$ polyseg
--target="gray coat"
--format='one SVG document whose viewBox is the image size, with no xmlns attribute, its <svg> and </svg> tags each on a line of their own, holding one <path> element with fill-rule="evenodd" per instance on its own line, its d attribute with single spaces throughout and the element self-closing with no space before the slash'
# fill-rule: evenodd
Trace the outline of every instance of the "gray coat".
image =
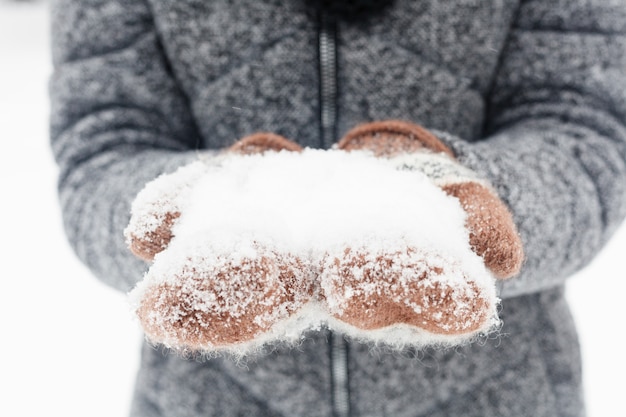
<svg viewBox="0 0 626 417">
<path fill-rule="evenodd" d="M 132 411 L 132 416 L 431 416 L 582 416 L 581 367 L 576 331 L 563 294 L 567 278 L 590 262 L 614 232 L 626 214 L 626 2 L 618 0 L 449 0 L 369 1 L 370 6 L 336 7 L 342 2 L 299 0 L 55 0 L 52 6 L 54 73 L 51 79 L 51 141 L 60 169 L 59 190 L 68 238 L 79 256 L 99 278 L 122 291 L 130 290 L 148 266 L 134 258 L 125 247 L 122 231 L 128 222 L 130 202 L 146 182 L 197 157 L 197 149 L 218 149 L 258 130 L 274 131 L 307 146 L 327 148 L 359 122 L 393 118 L 416 122 L 436 131 L 465 164 L 492 182 L 512 211 L 525 245 L 527 260 L 520 276 L 501 285 L 503 330 L 498 336 L 452 350 L 426 349 L 396 353 L 375 350 L 323 331 L 311 333 L 298 349 L 279 348 L 242 366 L 222 357 L 199 363 L 145 346 Z M 598 285 L 611 285 L 608 277 L 598 277 Z"/>
</svg>

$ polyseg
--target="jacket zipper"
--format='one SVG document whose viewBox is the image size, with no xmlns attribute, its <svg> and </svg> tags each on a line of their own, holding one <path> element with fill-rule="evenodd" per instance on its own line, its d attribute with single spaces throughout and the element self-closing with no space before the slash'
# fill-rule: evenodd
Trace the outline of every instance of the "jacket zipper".
<svg viewBox="0 0 626 417">
<path fill-rule="evenodd" d="M 348 352 L 347 343 L 341 334 L 330 332 L 330 355 L 331 377 L 332 403 L 333 417 L 348 417 L 351 415 L 350 408 L 350 401 L 348 365 Z"/>
<path fill-rule="evenodd" d="M 320 94 L 320 139 L 322 148 L 329 148 L 336 141 L 337 107 L 337 61 L 336 38 L 336 23 L 334 18 L 320 10 L 319 15 L 319 36 L 318 40 L 319 58 Z"/>
<path fill-rule="evenodd" d="M 318 40 L 320 89 L 320 144 L 322 148 L 329 148 L 336 142 L 337 128 L 337 42 L 336 33 L 337 29 L 335 19 L 320 8 L 319 15 L 319 36 Z M 342 335 L 330 332 L 330 353 L 331 391 L 333 417 L 350 417 L 350 399 L 348 373 L 348 350 L 347 343 Z"/>
<path fill-rule="evenodd" d="M 330 148 L 335 142 L 337 138 L 337 24 L 334 18 L 328 14 L 320 6 L 319 17 L 319 28 L 318 49 L 319 53 L 320 101 L 320 144 L 322 148 Z M 350 393 L 348 377 L 348 346 L 342 335 L 330 332 L 330 362 L 331 390 L 333 417 L 350 417 Z"/>
</svg>

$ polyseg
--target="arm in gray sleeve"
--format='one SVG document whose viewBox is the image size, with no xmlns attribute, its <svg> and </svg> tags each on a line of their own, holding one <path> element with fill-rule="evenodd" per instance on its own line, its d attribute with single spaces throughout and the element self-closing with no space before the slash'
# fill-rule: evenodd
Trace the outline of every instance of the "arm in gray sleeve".
<svg viewBox="0 0 626 417">
<path fill-rule="evenodd" d="M 454 149 L 462 162 L 492 181 L 503 200 L 510 206 L 525 246 L 526 262 L 520 276 L 502 284 L 502 296 L 507 297 L 531 292 L 559 284 L 589 263 L 616 230 L 626 214 L 626 7 L 622 1 L 523 1 L 504 53 L 490 99 L 485 140 L 473 143 L 443 137 Z"/>
<path fill-rule="evenodd" d="M 51 146 L 60 170 L 59 193 L 66 233 L 79 258 L 105 283 L 126 292 L 142 277 L 146 265 L 133 257 L 124 242 L 123 230 L 129 220 L 131 202 L 145 183 L 164 172 L 168 172 L 194 159 L 199 138 L 187 101 L 172 76 L 154 29 L 149 10 L 143 1 L 109 0 L 55 0 L 52 5 L 52 42 L 54 71 L 50 81 L 51 113 Z"/>
</svg>

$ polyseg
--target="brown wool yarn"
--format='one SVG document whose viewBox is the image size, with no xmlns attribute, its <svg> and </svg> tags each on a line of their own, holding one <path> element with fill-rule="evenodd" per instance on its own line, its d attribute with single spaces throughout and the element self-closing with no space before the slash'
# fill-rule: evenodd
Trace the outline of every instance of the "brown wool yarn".
<svg viewBox="0 0 626 417">
<path fill-rule="evenodd" d="M 311 280 L 304 276 L 307 268 L 298 257 L 268 252 L 256 258 L 247 258 L 235 263 L 228 259 L 221 259 L 214 268 L 201 270 L 193 264 L 186 265 L 172 283 L 168 282 L 152 287 L 146 292 L 136 313 L 150 340 L 193 350 L 201 350 L 209 346 L 225 346 L 243 343 L 251 340 L 270 329 L 275 322 L 287 318 L 305 303 L 312 292 Z M 206 308 L 205 299 L 216 300 L 210 308 Z M 233 302 L 240 306 L 232 306 Z"/>
<path fill-rule="evenodd" d="M 435 136 L 429 131 L 419 125 L 399 120 L 387 120 L 361 124 L 352 129 L 338 142 L 337 147 L 346 151 L 367 149 L 373 152 L 378 157 L 390 157 L 405 152 L 411 153 L 426 150 L 441 152 L 453 157 L 453 152 Z"/>
<path fill-rule="evenodd" d="M 470 243 L 473 250 L 484 259 L 486 265 L 497 278 L 504 279 L 517 275 L 520 271 L 524 257 L 521 241 L 514 225 L 511 213 L 493 191 L 481 184 L 468 182 L 462 183 L 445 185 L 441 188 L 448 194 L 458 198 L 464 210 L 468 213 L 467 220 L 467 227 L 470 233 Z"/>
<path fill-rule="evenodd" d="M 227 149 L 227 152 L 237 153 L 246 155 L 262 153 L 268 151 L 283 151 L 300 152 L 303 148 L 296 143 L 287 139 L 280 135 L 267 132 L 258 132 L 244 137 L 236 142 Z"/>
<path fill-rule="evenodd" d="M 327 285 L 322 284 L 326 297 L 338 301 L 342 307 L 335 312 L 335 317 L 359 329 L 366 330 L 375 330 L 399 324 L 414 326 L 434 334 L 447 335 L 467 334 L 481 328 L 488 319 L 493 307 L 481 293 L 481 289 L 473 282 L 462 278 L 454 282 L 439 278 L 452 272 L 445 262 L 434 262 L 432 254 L 423 253 L 414 248 L 407 248 L 403 251 L 372 253 L 362 249 L 357 250 L 347 249 L 343 255 L 330 260 L 333 278 Z M 411 275 L 411 279 L 406 279 L 407 272 Z"/>
<path fill-rule="evenodd" d="M 162 223 L 157 226 L 155 230 L 149 232 L 142 235 L 131 233 L 127 243 L 132 253 L 139 258 L 146 261 L 152 261 L 155 255 L 165 249 L 169 244 L 173 236 L 172 232 L 172 228 L 175 222 L 180 216 L 180 212 L 167 212 L 164 216 Z"/>
</svg>

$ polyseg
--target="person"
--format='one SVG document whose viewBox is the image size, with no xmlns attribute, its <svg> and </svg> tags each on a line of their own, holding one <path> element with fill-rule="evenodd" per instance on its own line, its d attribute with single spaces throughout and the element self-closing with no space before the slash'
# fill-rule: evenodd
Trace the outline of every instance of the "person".
<svg viewBox="0 0 626 417">
<path fill-rule="evenodd" d="M 144 345 L 131 416 L 450 416 L 584 416 L 579 343 L 564 293 L 567 278 L 588 264 L 611 237 L 626 215 L 626 71 L 626 1 L 553 1 L 523 0 L 506 2 L 381 0 L 319 1 L 55 0 L 52 4 L 51 146 L 60 169 L 59 192 L 67 235 L 79 258 L 103 281 L 126 293 L 140 280 L 147 265 L 130 254 L 123 237 L 133 199 L 148 181 L 195 160 L 199 151 L 226 148 L 237 139 L 258 131 L 271 131 L 311 148 L 329 148 L 348 130 L 359 123 L 387 119 L 406 120 L 424 125 L 451 148 L 460 162 L 490 182 L 511 211 L 524 245 L 525 262 L 519 275 L 498 285 L 503 325 L 499 336 L 451 349 L 424 348 L 397 352 L 370 352 L 370 346 L 324 330 L 309 333 L 298 349 L 279 348 L 243 367 L 224 357 L 193 361 Z M 609 277 L 598 277 L 597 285 L 610 286 Z"/>
</svg>

